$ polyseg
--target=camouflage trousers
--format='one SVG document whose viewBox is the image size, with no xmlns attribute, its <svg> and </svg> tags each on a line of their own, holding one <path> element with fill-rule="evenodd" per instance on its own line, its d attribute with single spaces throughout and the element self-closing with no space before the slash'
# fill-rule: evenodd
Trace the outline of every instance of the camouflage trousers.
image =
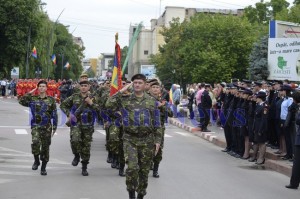
<svg viewBox="0 0 300 199">
<path fill-rule="evenodd" d="M 48 162 L 49 160 L 49 150 L 51 143 L 52 126 L 50 124 L 45 127 L 32 127 L 31 136 L 32 134 L 32 142 L 31 147 L 33 156 L 34 155 L 40 155 L 40 160 Z"/>
<path fill-rule="evenodd" d="M 112 154 L 117 155 L 118 155 L 118 162 L 119 162 L 121 166 L 125 166 L 125 162 L 123 146 L 123 136 L 122 127 L 118 127 L 114 125 L 111 125 L 109 128 L 109 134 L 108 147 L 112 153 Z"/>
<path fill-rule="evenodd" d="M 80 154 L 81 160 L 82 158 L 82 163 L 89 163 L 91 146 L 92 138 L 94 131 L 94 127 L 92 126 L 88 127 L 84 127 L 84 128 L 76 126 L 72 126 L 71 129 L 70 135 L 70 139 L 71 147 L 73 154 Z"/>
<path fill-rule="evenodd" d="M 156 156 L 153 157 L 153 163 L 155 164 L 159 164 L 162 160 L 163 151 L 164 143 L 164 138 L 165 130 L 164 128 L 163 132 L 161 144 L 158 152 Z"/>
<path fill-rule="evenodd" d="M 133 190 L 142 195 L 146 195 L 146 191 L 148 184 L 148 176 L 150 169 L 150 165 L 153 158 L 154 150 L 154 146 L 153 137 L 149 136 L 141 138 L 134 137 L 126 134 L 124 136 L 124 151 L 125 161 L 127 165 L 126 176 L 126 183 L 128 191 Z"/>
</svg>

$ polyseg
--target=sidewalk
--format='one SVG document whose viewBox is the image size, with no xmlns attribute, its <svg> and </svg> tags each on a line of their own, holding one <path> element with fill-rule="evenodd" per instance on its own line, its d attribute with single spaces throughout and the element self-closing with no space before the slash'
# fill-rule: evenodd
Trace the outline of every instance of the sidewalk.
<svg viewBox="0 0 300 199">
<path fill-rule="evenodd" d="M 223 129 L 219 127 L 218 127 L 214 124 L 210 126 L 208 126 L 208 129 L 212 131 L 210 132 L 201 132 L 199 128 L 198 127 L 198 122 L 195 120 L 191 120 L 186 117 L 181 117 L 177 118 L 169 118 L 169 123 L 192 133 L 196 136 L 200 137 L 222 148 L 222 149 L 226 147 L 226 143 Z M 266 156 L 266 160 L 264 165 L 266 168 L 274 170 L 287 176 L 291 176 L 292 166 L 292 162 L 282 160 L 273 152 L 277 151 L 268 147 L 267 149 Z M 220 153 L 222 153 L 221 151 L 220 149 Z"/>
</svg>

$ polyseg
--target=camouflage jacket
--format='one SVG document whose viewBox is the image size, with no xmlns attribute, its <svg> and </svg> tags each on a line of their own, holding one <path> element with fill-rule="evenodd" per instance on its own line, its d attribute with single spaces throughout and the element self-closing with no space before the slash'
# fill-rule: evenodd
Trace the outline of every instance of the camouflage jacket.
<svg viewBox="0 0 300 199">
<path fill-rule="evenodd" d="M 55 100 L 53 97 L 47 96 L 44 98 L 39 97 L 41 96 L 34 96 L 30 94 L 26 94 L 20 98 L 19 102 L 22 106 L 29 107 L 31 111 L 31 127 L 45 127 L 53 124 L 53 128 L 56 129 L 57 127 L 58 116 L 57 115 L 57 110 Z M 52 119 L 52 124 L 51 122 Z"/>
<path fill-rule="evenodd" d="M 110 93 L 110 89 L 109 89 L 102 87 L 100 88 L 99 88 L 95 91 L 94 95 L 95 93 L 95 97 L 96 95 L 98 100 L 97 104 L 98 103 L 100 107 L 100 109 L 104 109 L 105 108 L 105 104 L 107 100 L 109 97 Z"/>
<path fill-rule="evenodd" d="M 132 93 L 127 99 L 123 97 L 121 93 L 117 93 L 117 94 L 109 98 L 106 103 L 106 109 L 108 110 L 115 111 L 120 110 L 122 117 L 122 124 L 124 131 L 124 133 L 132 136 L 141 137 L 145 137 L 148 135 L 153 134 L 155 143 L 161 143 L 163 131 L 160 118 L 160 111 L 157 106 L 157 101 L 152 97 L 145 93 L 143 97 L 139 99 Z"/>
<path fill-rule="evenodd" d="M 161 123 L 163 127 L 164 125 L 164 124 L 166 121 L 168 117 L 173 117 L 173 113 L 169 106 L 168 107 L 168 103 L 166 101 L 165 105 L 159 107 L 160 113 Z M 151 96 L 159 102 L 161 103 L 164 101 L 160 100 L 162 99 L 158 97 L 150 94 Z"/>
<path fill-rule="evenodd" d="M 77 122 L 72 120 L 71 124 L 72 126 L 76 126 L 76 125 L 89 127 L 94 125 L 95 118 L 97 117 L 97 113 L 99 110 L 99 105 L 96 103 L 98 99 L 94 98 L 92 99 L 94 104 L 90 105 L 83 101 L 86 99 L 80 93 L 76 93 L 74 94 L 63 101 L 60 106 L 61 109 L 68 117 L 71 113 L 74 114 L 76 113 Z M 78 111 L 79 106 L 81 110 L 78 113 Z"/>
</svg>

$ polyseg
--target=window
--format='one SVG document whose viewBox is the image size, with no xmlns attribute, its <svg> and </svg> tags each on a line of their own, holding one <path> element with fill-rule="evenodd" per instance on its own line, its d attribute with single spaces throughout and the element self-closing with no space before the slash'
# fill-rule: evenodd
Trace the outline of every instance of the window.
<svg viewBox="0 0 300 199">
<path fill-rule="evenodd" d="M 145 50 L 144 53 L 144 55 L 148 55 L 148 50 Z"/>
</svg>

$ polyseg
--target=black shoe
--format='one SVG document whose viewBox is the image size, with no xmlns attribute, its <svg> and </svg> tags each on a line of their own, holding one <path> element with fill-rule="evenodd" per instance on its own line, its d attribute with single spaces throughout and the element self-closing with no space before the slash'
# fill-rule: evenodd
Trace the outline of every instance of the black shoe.
<svg viewBox="0 0 300 199">
<path fill-rule="evenodd" d="M 230 150 L 226 148 L 220 151 L 224 152 L 228 152 Z"/>
<path fill-rule="evenodd" d="M 87 170 L 87 163 L 82 163 L 82 175 L 84 176 L 88 176 L 89 174 Z"/>
<path fill-rule="evenodd" d="M 108 154 L 107 161 L 107 163 L 112 163 L 112 155 L 110 151 Z"/>
<path fill-rule="evenodd" d="M 129 195 L 129 199 L 136 199 L 136 195 L 134 190 L 130 191 L 128 191 Z"/>
<path fill-rule="evenodd" d="M 285 156 L 280 159 L 285 160 L 289 160 L 293 158 L 289 156 Z"/>
<path fill-rule="evenodd" d="M 121 167 L 119 170 L 119 176 L 124 177 L 125 177 L 124 168 L 122 169 Z"/>
<path fill-rule="evenodd" d="M 153 173 L 153 177 L 158 178 L 159 178 L 158 170 L 159 166 L 159 164 L 155 163 L 154 162 Z"/>
<path fill-rule="evenodd" d="M 38 157 L 38 155 L 34 155 L 34 158 L 35 160 L 32 166 L 32 170 L 37 170 L 39 165 L 40 165 L 39 155 Z"/>
<path fill-rule="evenodd" d="M 144 195 L 138 194 L 137 199 L 143 199 L 144 197 Z"/>
<path fill-rule="evenodd" d="M 243 157 L 241 157 L 241 159 L 246 160 L 250 158 L 250 156 L 249 156 L 245 158 Z"/>
<path fill-rule="evenodd" d="M 73 167 L 74 166 L 77 166 L 80 160 L 80 155 L 79 154 L 75 154 L 75 156 L 72 162 Z"/>
<path fill-rule="evenodd" d="M 252 162 L 256 162 L 258 160 L 255 158 L 251 158 L 247 161 Z"/>
<path fill-rule="evenodd" d="M 41 170 L 40 174 L 44 176 L 48 174 L 47 173 L 46 168 L 47 162 L 43 161 L 42 163 Z"/>
<path fill-rule="evenodd" d="M 233 157 L 237 158 L 241 158 L 241 155 L 237 154 L 234 156 Z"/>
<path fill-rule="evenodd" d="M 298 186 L 288 185 L 284 186 L 289 189 L 298 189 Z"/>
<path fill-rule="evenodd" d="M 207 129 L 203 129 L 202 132 L 211 132 L 211 131 Z"/>
<path fill-rule="evenodd" d="M 116 155 L 112 155 L 112 159 L 111 168 L 116 168 L 117 166 L 117 156 Z"/>
</svg>

